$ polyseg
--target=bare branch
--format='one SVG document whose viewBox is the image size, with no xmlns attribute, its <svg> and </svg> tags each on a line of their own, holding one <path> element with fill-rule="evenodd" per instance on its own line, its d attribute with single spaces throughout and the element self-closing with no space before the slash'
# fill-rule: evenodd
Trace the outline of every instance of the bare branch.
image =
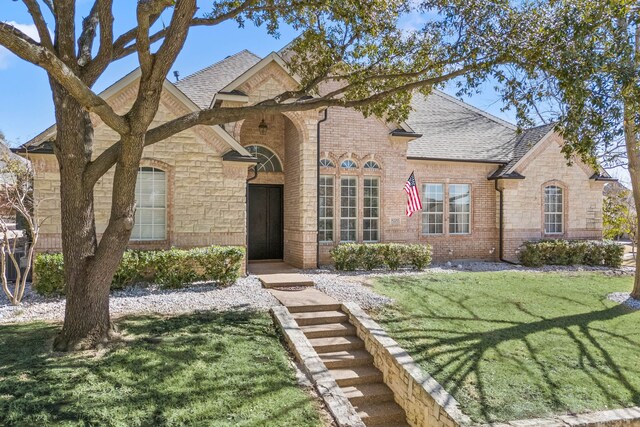
<svg viewBox="0 0 640 427">
<path fill-rule="evenodd" d="M 96 114 L 110 127 L 120 134 L 129 133 L 129 124 L 126 119 L 116 114 L 106 101 L 93 92 L 67 65 L 50 50 L 39 45 L 32 39 L 11 25 L 0 21 L 0 45 L 4 46 L 21 58 L 45 69 L 49 75 L 68 91 L 75 99 L 89 111 Z"/>
<path fill-rule="evenodd" d="M 82 32 L 78 39 L 78 64 L 81 66 L 85 66 L 91 60 L 93 45 L 95 39 L 97 26 L 98 26 L 98 0 L 93 5 L 88 16 L 84 18 L 82 22 L 83 28 Z"/>
<path fill-rule="evenodd" d="M 37 0 L 23 0 L 23 2 L 26 6 L 32 18 L 38 32 L 41 44 L 49 49 L 53 49 L 53 43 L 45 20 Z"/>
</svg>

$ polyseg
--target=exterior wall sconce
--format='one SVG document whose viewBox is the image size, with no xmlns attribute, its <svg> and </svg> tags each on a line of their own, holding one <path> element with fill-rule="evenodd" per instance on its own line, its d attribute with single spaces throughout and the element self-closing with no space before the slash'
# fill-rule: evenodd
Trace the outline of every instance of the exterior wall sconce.
<svg viewBox="0 0 640 427">
<path fill-rule="evenodd" d="M 263 118 L 258 126 L 258 128 L 260 135 L 266 135 L 268 129 L 268 125 L 266 123 L 264 119 Z"/>
</svg>

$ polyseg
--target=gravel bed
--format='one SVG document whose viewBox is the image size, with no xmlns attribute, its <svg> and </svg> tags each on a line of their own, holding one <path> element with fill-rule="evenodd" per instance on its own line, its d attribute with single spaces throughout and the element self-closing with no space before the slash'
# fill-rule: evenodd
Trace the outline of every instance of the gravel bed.
<svg viewBox="0 0 640 427">
<path fill-rule="evenodd" d="M 616 292 L 610 294 L 607 296 L 609 300 L 625 305 L 631 308 L 636 310 L 640 310 L 640 300 L 632 298 L 629 293 L 621 292 Z"/>
<path fill-rule="evenodd" d="M 155 288 L 134 287 L 121 291 L 113 292 L 110 299 L 110 311 L 113 316 L 118 316 L 130 314 L 177 314 L 203 310 L 253 309 L 262 311 L 266 311 L 279 304 L 276 299 L 263 288 L 255 276 L 250 276 L 238 280 L 234 285 L 227 287 L 219 287 L 209 284 L 198 284 L 181 290 L 163 290 Z M 0 296 L 0 323 L 35 321 L 33 320 L 59 321 L 63 320 L 64 312 L 64 298 L 43 298 L 27 289 L 22 304 L 17 307 L 11 306 L 4 295 Z"/>
<path fill-rule="evenodd" d="M 177 314 L 203 310 L 253 309 L 265 311 L 278 304 L 277 300 L 263 288 L 255 275 L 239 279 L 234 285 L 227 287 L 218 287 L 212 284 L 199 284 L 178 290 L 164 290 L 152 287 L 134 287 L 112 293 L 110 301 L 111 315 L 118 316 L 132 314 Z M 632 266 L 619 269 L 612 269 L 601 267 L 575 266 L 547 266 L 540 268 L 530 268 L 504 263 L 482 262 L 468 262 L 460 264 L 437 264 L 421 272 L 407 269 L 391 272 L 383 270 L 375 271 L 338 272 L 330 268 L 303 271 L 314 279 L 315 287 L 342 302 L 355 302 L 366 310 L 377 309 L 393 302 L 390 298 L 375 293 L 371 284 L 373 278 L 383 276 L 411 276 L 421 274 L 455 274 L 460 272 L 507 271 L 530 272 L 573 272 L 586 271 L 601 272 L 607 275 L 632 275 L 635 270 Z M 64 313 L 64 298 L 46 298 L 38 295 L 27 288 L 22 304 L 17 307 L 10 305 L 4 294 L 0 290 L 0 323 L 35 321 L 33 320 L 62 321 Z M 629 295 L 616 293 L 609 296 L 611 300 L 628 304 Z M 633 307 L 640 306 L 640 301 L 630 300 Z"/>
</svg>

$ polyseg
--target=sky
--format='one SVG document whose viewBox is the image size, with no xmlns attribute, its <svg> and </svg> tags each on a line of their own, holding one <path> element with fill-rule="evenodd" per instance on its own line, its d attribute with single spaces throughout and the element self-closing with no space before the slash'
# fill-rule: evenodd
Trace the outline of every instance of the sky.
<svg viewBox="0 0 640 427">
<path fill-rule="evenodd" d="M 22 60 L 0 46 L 0 128 L 11 146 L 19 145 L 29 140 L 54 123 L 53 103 L 46 73 L 37 67 Z M 287 27 L 281 27 L 279 37 L 270 36 L 265 29 L 248 24 L 243 28 L 238 28 L 237 22 L 228 22 L 214 28 L 199 27 L 191 30 L 184 48 L 178 57 L 169 77 L 173 81 L 173 71 L 178 71 L 182 78 L 239 51 L 247 49 L 260 56 L 279 50 L 296 37 L 296 31 Z M 515 122 L 515 113 L 511 111 L 501 111 L 503 104 L 491 84 L 486 84 L 479 93 L 463 100 L 468 103 L 510 122 Z M 35 28 L 22 2 L 0 0 L 0 20 L 10 23 L 37 40 Z M 114 0 L 114 30 L 117 35 L 135 26 L 135 0 Z M 134 54 L 111 65 L 93 88 L 98 93 L 137 67 Z M 412 14 L 405 17 L 400 24 L 406 30 L 417 30 L 425 19 L 418 14 Z M 87 15 L 93 0 L 78 0 L 79 16 Z M 628 178 L 626 171 L 616 170 L 611 173 L 626 182 Z M 455 90 L 452 84 L 444 90 L 454 96 Z M 204 11 L 207 3 L 202 1 L 198 3 Z"/>
</svg>

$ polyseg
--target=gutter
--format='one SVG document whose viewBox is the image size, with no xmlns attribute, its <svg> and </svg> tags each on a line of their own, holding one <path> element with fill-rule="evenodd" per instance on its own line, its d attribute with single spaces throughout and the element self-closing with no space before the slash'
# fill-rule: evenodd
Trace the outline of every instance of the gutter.
<svg viewBox="0 0 640 427">
<path fill-rule="evenodd" d="M 245 272 L 248 276 L 248 266 L 249 262 L 248 257 L 248 224 L 249 202 L 249 187 L 248 183 L 256 179 L 258 175 L 258 165 L 256 164 L 253 168 L 253 176 L 246 179 L 245 200 L 245 246 L 246 250 L 245 259 Z"/>
<path fill-rule="evenodd" d="M 320 181 L 320 143 L 321 131 L 320 124 L 328 120 L 328 107 L 324 111 L 324 117 L 317 122 L 317 152 L 316 167 L 317 171 L 316 198 L 316 217 L 317 221 L 316 230 L 316 268 L 319 268 L 320 253 L 320 238 L 319 234 L 320 220 L 320 197 L 319 193 Z M 334 187 L 335 189 L 335 182 Z"/>
<path fill-rule="evenodd" d="M 505 259 L 504 258 L 504 203 L 504 197 L 503 190 L 498 188 L 498 182 L 497 178 L 494 182 L 495 184 L 495 189 L 499 194 L 499 261 L 513 265 L 520 265 L 516 263 Z"/>
</svg>

